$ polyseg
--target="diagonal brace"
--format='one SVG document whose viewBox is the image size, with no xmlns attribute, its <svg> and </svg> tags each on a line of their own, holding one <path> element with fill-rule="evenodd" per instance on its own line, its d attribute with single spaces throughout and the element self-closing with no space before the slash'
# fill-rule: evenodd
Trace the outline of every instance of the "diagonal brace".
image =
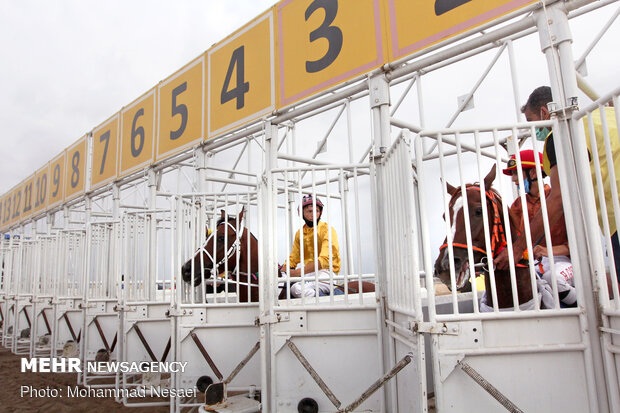
<svg viewBox="0 0 620 413">
<path fill-rule="evenodd" d="M 341 404 L 342 404 L 325 383 L 311 365 L 308 361 L 303 355 L 295 344 L 289 339 L 287 339 L 286 343 L 293 353 L 308 372 L 310 375 L 325 394 L 336 408 L 340 408 Z"/>
</svg>

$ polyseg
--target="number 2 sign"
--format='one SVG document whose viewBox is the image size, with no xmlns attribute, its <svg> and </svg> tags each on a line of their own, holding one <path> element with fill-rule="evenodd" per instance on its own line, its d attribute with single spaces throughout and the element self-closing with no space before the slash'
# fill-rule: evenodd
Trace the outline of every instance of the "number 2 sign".
<svg viewBox="0 0 620 413">
<path fill-rule="evenodd" d="M 284 0 L 278 6 L 278 30 L 280 83 L 279 104 L 284 106 L 373 69 L 384 62 L 384 55 L 381 22 L 381 0 Z"/>
</svg>

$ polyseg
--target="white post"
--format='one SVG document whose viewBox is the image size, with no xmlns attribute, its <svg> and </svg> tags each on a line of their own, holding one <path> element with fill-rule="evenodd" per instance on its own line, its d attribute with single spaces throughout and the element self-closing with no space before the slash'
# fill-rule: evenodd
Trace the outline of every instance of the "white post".
<svg viewBox="0 0 620 413">
<path fill-rule="evenodd" d="M 276 246 L 274 227 L 277 216 L 277 209 L 273 179 L 271 171 L 277 164 L 277 126 L 265 121 L 264 128 L 264 147 L 265 153 L 263 179 L 259 184 L 259 214 L 260 220 L 259 237 L 260 241 L 259 268 L 259 312 L 261 320 L 260 327 L 260 336 L 262 413 L 275 412 L 276 389 L 275 360 L 271 353 L 271 327 L 269 323 L 274 314 L 274 308 L 276 304 L 275 290 L 276 286 Z"/>
<path fill-rule="evenodd" d="M 581 284 L 582 288 L 577 288 L 578 302 L 582 303 L 585 314 L 581 316 L 584 341 L 588 344 L 585 353 L 589 400 L 591 411 L 609 412 L 608 393 L 599 332 L 597 328 L 600 318 L 596 301 L 593 281 L 596 277 L 596 273 L 605 274 L 604 268 L 591 268 L 588 264 L 596 266 L 596 260 L 591 260 L 590 255 L 601 251 L 600 231 L 595 213 L 595 208 L 583 208 L 583 205 L 595 205 L 584 138 L 579 127 L 571 117 L 572 111 L 567 99 L 576 95 L 578 91 L 572 49 L 572 37 L 568 23 L 567 12 L 560 3 L 551 7 L 544 8 L 536 13 L 536 20 L 542 48 L 547 60 L 553 98 L 560 109 L 567 109 L 556 112 L 559 126 L 559 136 L 566 140 L 561 142 L 555 139 L 555 148 L 558 159 L 560 181 L 563 188 L 574 188 L 577 192 L 577 196 L 563 196 L 563 207 L 567 225 L 567 232 L 571 249 L 571 259 L 574 269 L 576 287 Z M 570 183 L 578 182 L 577 188 Z"/>
<path fill-rule="evenodd" d="M 381 212 L 384 193 L 381 183 L 383 179 L 383 159 L 390 144 L 390 120 L 389 107 L 390 103 L 389 84 L 384 74 L 369 79 L 369 93 L 372 116 L 373 138 L 372 150 L 371 175 L 375 177 L 371 181 L 371 197 L 373 205 L 373 225 L 376 236 L 375 253 L 376 293 L 379 299 L 377 328 L 379 341 L 381 345 L 381 353 L 379 357 L 379 363 L 381 376 L 390 370 L 390 366 L 395 362 L 386 349 L 390 349 L 389 331 L 384 320 L 392 318 L 387 312 L 387 284 L 385 255 L 385 217 Z M 396 410 L 395 401 L 388 397 L 388 393 L 383 386 L 382 391 L 382 411 L 390 412 Z M 394 382 L 390 381 L 386 386 L 390 386 L 390 393 L 394 394 Z"/>
</svg>

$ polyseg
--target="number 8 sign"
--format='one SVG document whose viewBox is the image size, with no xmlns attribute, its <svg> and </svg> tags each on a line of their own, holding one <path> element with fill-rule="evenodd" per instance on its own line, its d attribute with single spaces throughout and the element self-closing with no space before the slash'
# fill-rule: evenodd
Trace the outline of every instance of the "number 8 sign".
<svg viewBox="0 0 620 413">
<path fill-rule="evenodd" d="M 278 20 L 280 85 L 279 102 L 282 107 L 332 86 L 371 70 L 384 62 L 384 53 L 381 23 L 381 0 L 284 0 L 278 6 Z"/>
<path fill-rule="evenodd" d="M 72 199 L 85 192 L 85 178 L 87 145 L 87 134 L 66 150 L 66 163 L 65 186 L 65 201 Z"/>
</svg>

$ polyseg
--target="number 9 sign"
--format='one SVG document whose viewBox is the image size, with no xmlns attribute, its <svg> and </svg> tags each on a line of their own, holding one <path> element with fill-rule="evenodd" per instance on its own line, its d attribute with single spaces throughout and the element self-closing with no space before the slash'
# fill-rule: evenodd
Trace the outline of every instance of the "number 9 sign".
<svg viewBox="0 0 620 413">
<path fill-rule="evenodd" d="M 66 150 L 66 159 L 65 190 L 65 202 L 85 192 L 85 178 L 87 145 L 87 136 L 84 136 Z"/>
<path fill-rule="evenodd" d="M 53 207 L 59 205 L 64 199 L 65 168 L 65 160 L 66 152 L 64 152 L 52 160 L 48 165 L 48 175 L 47 202 L 47 207 Z"/>
<path fill-rule="evenodd" d="M 280 82 L 279 103 L 284 106 L 373 69 L 384 62 L 384 55 L 381 22 L 381 0 L 284 0 L 278 6 L 278 21 Z"/>
</svg>

